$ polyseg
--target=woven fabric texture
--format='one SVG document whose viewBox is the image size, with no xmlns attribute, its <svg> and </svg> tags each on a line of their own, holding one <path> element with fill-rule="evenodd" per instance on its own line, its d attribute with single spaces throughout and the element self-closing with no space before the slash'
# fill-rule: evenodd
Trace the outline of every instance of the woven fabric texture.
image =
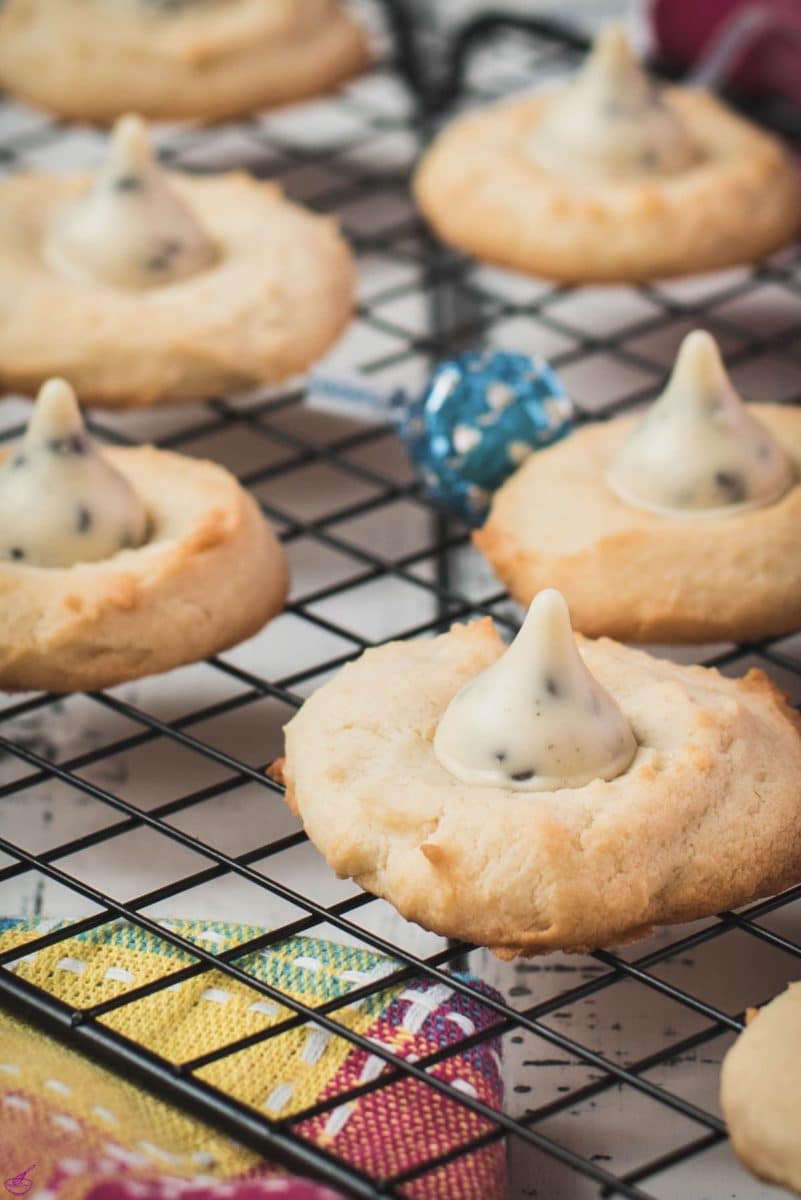
<svg viewBox="0 0 801 1200">
<path fill-rule="evenodd" d="M 36 1161 L 35 1182 L 60 1200 L 88 1200 L 92 1187 L 135 1184 L 134 1197 L 170 1182 L 177 1195 L 234 1179 L 280 1180 L 269 1164 L 177 1109 L 13 1017 L 0 1013 L 0 1175 L 12 1179 Z M 297 1132 L 340 1158 L 379 1177 L 391 1176 L 460 1146 L 492 1128 L 483 1118 L 417 1080 L 403 1079 L 294 1125 Z M 497 1020 L 480 1000 L 426 979 L 394 985 L 331 1012 L 336 1022 L 412 1061 L 449 1046 L 454 1052 L 431 1069 L 433 1074 L 497 1109 L 502 1105 L 502 1071 L 496 1038 L 459 1052 L 459 1043 Z M 11 966 L 17 975 L 81 1010 L 181 971 L 199 961 L 190 953 L 126 921 L 112 922 L 59 941 L 56 945 L 27 954 L 26 943 L 52 929 L 68 927 L 68 923 L 0 921 L 0 951 L 20 949 Z M 197 1077 L 270 1117 L 286 1119 L 382 1074 L 383 1059 L 308 1021 L 199 1069 Z M 98 1017 L 102 1023 L 174 1063 L 183 1063 L 296 1016 L 292 1008 L 219 971 L 206 969 Z M 295 938 L 268 949 L 233 957 L 246 974 L 313 1008 L 390 974 L 401 965 L 365 950 L 309 938 Z M 403 1191 L 419 1200 L 499 1200 L 504 1194 L 503 1144 L 497 1141 L 408 1183 Z M 252 926 L 172 920 L 161 924 L 215 956 L 264 935 L 265 930 Z"/>
</svg>

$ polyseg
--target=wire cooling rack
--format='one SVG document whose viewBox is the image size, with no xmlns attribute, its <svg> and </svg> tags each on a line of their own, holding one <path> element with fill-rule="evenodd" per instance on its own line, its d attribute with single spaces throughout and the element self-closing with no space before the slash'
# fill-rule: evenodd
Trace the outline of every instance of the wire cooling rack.
<svg viewBox="0 0 801 1200">
<path fill-rule="evenodd" d="M 41 694 L 5 697 L 0 710 L 0 913 L 38 921 L 25 946 L 0 955 L 0 990 L 3 1000 L 271 1158 L 326 1178 L 354 1196 L 404 1196 L 439 1178 L 450 1161 L 506 1138 L 512 1197 L 760 1197 L 764 1193 L 733 1160 L 716 1100 L 719 1060 L 742 1024 L 745 1006 L 765 1002 L 801 971 L 801 885 L 780 897 L 660 934 L 626 949 L 500 965 L 484 951 L 443 941 L 401 921 L 389 907 L 332 876 L 285 807 L 265 768 L 281 749 L 280 727 L 309 693 L 370 643 L 437 633 L 452 620 L 490 612 L 507 627 L 519 616 L 470 548 L 467 528 L 435 510 L 421 491 L 389 426 L 311 408 L 299 386 L 154 413 L 91 415 L 95 435 L 117 443 L 142 440 L 224 461 L 253 492 L 281 534 L 293 571 L 293 592 L 285 614 L 250 642 L 203 664 L 101 693 L 60 698 Z M 418 388 L 432 359 L 478 342 L 549 356 L 587 418 L 602 417 L 655 395 L 683 333 L 701 322 L 720 339 L 737 385 L 749 396 L 794 403 L 800 399 L 801 258 L 795 247 L 754 268 L 638 288 L 566 289 L 469 263 L 432 242 L 414 211 L 408 192 L 409 170 L 431 126 L 391 61 L 334 98 L 212 129 L 161 128 L 157 140 L 163 159 L 192 171 L 242 167 L 278 180 L 292 197 L 341 219 L 360 260 L 360 304 L 356 322 L 326 363 L 327 373 L 360 373 L 381 389 Z M 387 953 L 396 965 L 392 975 L 311 1008 L 246 975 L 250 986 L 312 1024 L 359 1045 L 364 1040 L 336 1022 L 338 1010 L 395 982 L 423 977 L 472 994 L 474 985 L 450 969 L 465 966 L 498 989 L 498 1001 L 479 993 L 495 1024 L 413 1065 L 368 1042 L 388 1066 L 382 1075 L 314 1108 L 315 1113 L 411 1076 L 486 1120 L 486 1131 L 391 1178 L 371 1178 L 299 1132 L 308 1109 L 283 1120 L 246 1106 L 198 1077 L 200 1061 L 171 1064 L 103 1024 L 104 1015 L 175 982 L 174 974 L 122 992 L 117 999 L 75 1011 L 29 981 L 19 959 L 121 917 L 191 954 L 182 979 L 214 970 L 242 979 L 237 959 L 307 931 Z M 540 38 L 487 33 L 463 58 L 462 104 L 483 103 L 571 67 L 580 39 L 540 27 Z M 0 166 L 69 168 L 99 161 L 104 139 L 88 127 L 66 126 L 9 102 L 0 111 Z M 448 1086 L 426 1069 L 491 1036 L 502 1039 L 508 1091 L 503 1111 Z M 801 700 L 801 637 L 752 644 L 699 647 L 678 654 L 738 675 L 756 663 Z M 178 915 L 256 921 L 270 932 L 221 954 L 180 937 L 164 918 Z M 0 410 L 3 440 L 20 435 L 28 406 L 9 398 Z M 206 1064 L 234 1053 L 235 1043 L 203 1057 Z M 257 1037 L 278 1037 L 286 1022 Z M 408 43 L 401 64 L 410 78 Z"/>
</svg>

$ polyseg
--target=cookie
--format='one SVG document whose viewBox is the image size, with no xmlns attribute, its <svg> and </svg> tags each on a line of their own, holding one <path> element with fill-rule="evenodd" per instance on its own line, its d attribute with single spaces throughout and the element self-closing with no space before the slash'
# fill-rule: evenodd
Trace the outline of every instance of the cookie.
<svg viewBox="0 0 801 1200">
<path fill-rule="evenodd" d="M 165 0 L 65 0 L 8 0 L 0 12 L 0 84 L 22 98 L 70 119 L 109 122 L 131 109 L 151 118 L 192 118 L 216 120 L 324 92 L 362 70 L 369 61 L 366 33 L 337 0 Z"/>
<path fill-rule="evenodd" d="M 801 983 L 795 983 L 751 1017 L 746 1028 L 724 1058 L 721 1077 L 721 1104 L 734 1150 L 745 1166 L 761 1179 L 788 1187 L 801 1194 L 801 1118 L 798 1101 L 801 1090 Z"/>
<path fill-rule="evenodd" d="M 614 28 L 604 32 L 576 80 L 561 89 L 524 96 L 462 118 L 444 130 L 423 157 L 413 182 L 418 204 L 443 241 L 485 260 L 565 282 L 636 281 L 718 269 L 753 260 L 789 242 L 801 225 L 801 192 L 794 163 L 778 140 L 732 112 L 712 94 L 684 87 L 656 88 L 633 60 L 622 32 Z"/>
<path fill-rule="evenodd" d="M 141 121 L 126 117 L 117 125 L 106 164 L 96 176 L 25 173 L 0 182 L 0 384 L 31 393 L 53 373 L 68 377 L 85 403 L 128 408 L 195 400 L 214 393 L 280 381 L 305 368 L 328 349 L 349 322 L 353 299 L 353 260 L 334 222 L 287 202 L 277 188 L 239 173 L 190 178 L 163 171 L 154 160 Z"/>
<path fill-rule="evenodd" d="M 0 467 L 0 688 L 62 692 L 102 688 L 210 656 L 256 633 L 284 605 L 288 574 L 282 549 L 258 506 L 227 471 L 212 463 L 144 446 L 136 448 L 98 448 L 86 434 L 71 387 L 62 380 L 52 380 L 43 388 L 21 445 L 2 451 Z"/>
<path fill-rule="evenodd" d="M 773 405 L 745 405 L 732 390 L 713 340 L 700 330 L 685 338 L 670 383 L 645 418 L 626 416 L 582 426 L 559 444 L 533 453 L 495 495 L 486 524 L 472 536 L 514 598 L 526 605 L 541 587 L 556 586 L 566 595 L 575 627 L 590 636 L 607 635 L 627 641 L 672 643 L 754 639 L 788 632 L 801 626 L 801 548 L 796 534 L 801 516 L 801 409 Z"/>
<path fill-rule="evenodd" d="M 656 925 L 692 920 L 788 886 L 801 879 L 801 743 L 799 718 L 765 676 L 755 670 L 742 680 L 661 660 L 614 642 L 571 638 L 564 602 L 548 591 L 535 600 L 518 644 L 508 653 L 488 618 L 428 640 L 397 642 L 370 649 L 312 695 L 286 727 L 285 757 L 281 765 L 288 802 L 331 867 L 394 905 L 403 916 L 437 933 L 489 946 L 502 957 L 559 949 L 583 949 L 625 942 L 645 935 Z"/>
</svg>

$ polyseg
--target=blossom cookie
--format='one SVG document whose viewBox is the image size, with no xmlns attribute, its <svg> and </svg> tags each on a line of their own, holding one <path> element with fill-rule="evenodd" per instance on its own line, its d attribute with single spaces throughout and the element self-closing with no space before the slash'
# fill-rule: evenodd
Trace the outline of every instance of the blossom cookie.
<svg viewBox="0 0 801 1200">
<path fill-rule="evenodd" d="M 253 634 L 282 608 L 288 584 L 283 551 L 255 502 L 226 470 L 212 463 L 144 446 L 135 448 L 98 447 L 85 429 L 72 387 L 56 378 L 43 385 L 22 442 L 3 451 L 0 468 L 0 687 L 9 690 L 77 691 L 105 687 L 207 657 Z"/>
<path fill-rule="evenodd" d="M 684 86 L 662 87 L 650 80 L 633 57 L 622 29 L 611 27 L 602 32 L 579 74 L 562 88 L 534 93 L 465 117 L 446 128 L 423 157 L 414 182 L 419 205 L 437 233 L 447 242 L 485 260 L 563 281 L 634 281 L 711 270 L 749 261 L 777 249 L 792 238 L 801 224 L 801 192 L 793 160 L 777 139 L 735 114 L 710 93 Z"/>
<path fill-rule="evenodd" d="M 733 1148 L 741 1162 L 760 1179 L 789 1188 L 801 1195 L 801 1127 L 796 1099 L 801 1089 L 801 983 L 796 982 L 762 1008 L 748 1010 L 746 1028 L 725 1055 L 721 1073 L 720 1101 Z"/>
<path fill-rule="evenodd" d="M 737 681 L 705 668 L 681 666 L 610 641 L 573 637 L 564 598 L 548 589 L 535 597 L 517 640 L 505 648 L 489 617 L 430 639 L 392 643 L 369 649 L 311 696 L 286 727 L 285 757 L 274 770 L 286 782 L 287 800 L 330 865 L 432 932 L 489 946 L 502 958 L 554 949 L 583 949 L 633 940 L 658 925 L 699 918 L 798 882 L 801 877 L 801 826 L 798 821 L 801 755 L 798 717 L 760 671 Z"/>
<path fill-rule="evenodd" d="M 33 391 L 53 373 L 68 377 L 86 403 L 133 407 L 191 400 L 264 382 L 276 382 L 304 369 L 329 347 L 350 320 L 353 286 L 351 256 L 334 223 L 287 202 L 276 187 L 237 173 L 192 178 L 163 170 L 154 157 L 142 119 L 128 115 L 115 125 L 106 162 L 94 176 L 21 173 L 0 182 L 0 301 L 5 315 L 0 330 L 0 382 L 9 388 Z"/>
<path fill-rule="evenodd" d="M 365 30 L 337 0 L 112 0 L 9 0 L 0 7 L 0 83 L 11 92 L 67 118 L 108 122 L 132 109 L 152 118 L 192 118 L 215 120 L 324 92 L 363 69 L 370 58 Z"/>
<path fill-rule="evenodd" d="M 575 626 L 586 634 L 644 642 L 740 641 L 788 632 L 801 626 L 801 547 L 797 535 L 801 513 L 801 410 L 791 406 L 745 404 L 732 386 L 712 336 L 700 329 L 685 337 L 666 388 L 645 414 L 584 424 L 563 442 L 532 455 L 496 494 L 486 523 L 473 538 L 515 598 L 526 604 L 542 587 L 557 587 L 565 594 Z"/>
</svg>

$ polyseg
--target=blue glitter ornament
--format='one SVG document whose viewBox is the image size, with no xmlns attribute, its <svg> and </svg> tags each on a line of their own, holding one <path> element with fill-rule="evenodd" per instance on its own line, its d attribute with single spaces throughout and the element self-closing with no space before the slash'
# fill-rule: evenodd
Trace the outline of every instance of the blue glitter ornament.
<svg viewBox="0 0 801 1200">
<path fill-rule="evenodd" d="M 437 499 L 455 510 L 473 524 L 482 521 L 494 491 L 512 474 L 533 450 L 550 444 L 565 435 L 572 426 L 573 406 L 556 374 L 547 363 L 522 354 L 503 351 L 472 351 L 440 364 L 433 373 L 424 394 L 403 409 L 398 429 L 428 491 Z"/>
<path fill-rule="evenodd" d="M 490 350 L 469 352 L 437 365 L 422 396 L 412 400 L 400 391 L 389 397 L 373 390 L 367 383 L 332 379 L 314 372 L 309 379 L 309 396 L 327 397 L 337 408 L 368 408 L 395 421 L 399 432 L 429 494 L 473 524 L 481 523 L 493 494 L 533 450 L 548 445 L 565 435 L 572 426 L 573 406 L 555 372 L 546 362 L 517 353 Z"/>
</svg>

